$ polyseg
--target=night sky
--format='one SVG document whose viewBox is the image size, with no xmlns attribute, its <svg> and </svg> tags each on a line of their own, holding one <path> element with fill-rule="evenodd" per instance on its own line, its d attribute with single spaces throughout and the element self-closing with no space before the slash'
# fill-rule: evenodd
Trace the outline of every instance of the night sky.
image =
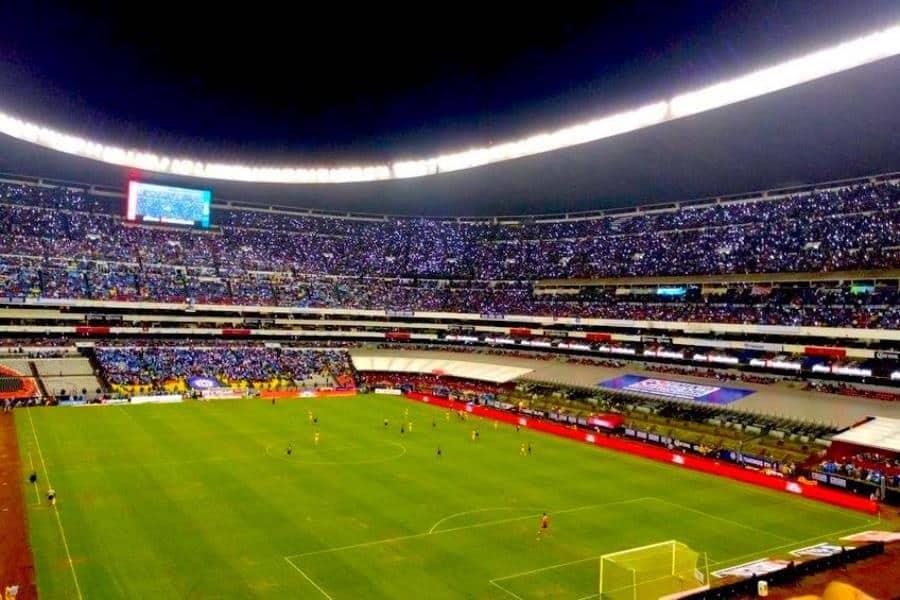
<svg viewBox="0 0 900 600">
<path fill-rule="evenodd" d="M 441 3 L 400 10 L 379 2 L 363 8 L 347 3 L 240 3 L 241 10 L 185 8 L 186 4 L 116 2 L 102 8 L 79 6 L 89 4 L 9 0 L 0 4 L 0 109 L 91 138 L 178 155 L 231 160 L 299 163 L 374 162 L 462 149 L 557 127 L 661 98 L 867 33 L 900 20 L 900 3 L 895 1 L 635 2 L 595 2 L 593 7 L 489 8 L 482 4 Z M 812 175 L 797 173 L 798 182 Z"/>
</svg>

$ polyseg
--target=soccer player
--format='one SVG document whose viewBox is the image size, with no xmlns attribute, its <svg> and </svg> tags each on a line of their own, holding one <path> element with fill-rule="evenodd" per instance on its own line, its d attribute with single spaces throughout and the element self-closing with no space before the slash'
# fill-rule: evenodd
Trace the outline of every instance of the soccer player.
<svg viewBox="0 0 900 600">
<path fill-rule="evenodd" d="M 498 422 L 496 421 L 493 422 L 493 426 L 495 430 L 495 432 L 498 428 Z"/>
<path fill-rule="evenodd" d="M 520 456 L 525 456 L 526 454 L 525 442 L 520 445 Z"/>
<path fill-rule="evenodd" d="M 313 424 L 317 425 L 318 421 L 318 417 L 314 415 L 313 418 Z"/>
<path fill-rule="evenodd" d="M 36 484 L 38 477 L 35 471 L 32 471 L 30 474 L 28 479 L 31 484 Z"/>
<path fill-rule="evenodd" d="M 405 430 L 403 425 L 401 423 L 400 431 L 401 435 L 405 433 Z"/>
<path fill-rule="evenodd" d="M 480 433 L 478 429 L 475 429 L 474 432 L 474 436 L 477 441 L 480 437 Z"/>
<path fill-rule="evenodd" d="M 387 428 L 389 425 L 389 420 L 386 418 L 385 417 L 383 422 L 384 424 L 384 428 Z"/>
<path fill-rule="evenodd" d="M 48 490 L 47 497 L 50 504 L 55 506 L 56 501 L 56 497 L 55 490 L 51 488 L 49 489 Z"/>
<path fill-rule="evenodd" d="M 532 447 L 530 443 L 531 442 L 528 442 L 527 449 L 527 454 L 530 456 L 532 453 Z"/>
<path fill-rule="evenodd" d="M 287 446 L 286 452 L 287 456 L 291 456 L 293 451 L 292 443 Z"/>
<path fill-rule="evenodd" d="M 410 433 L 412 432 L 413 427 L 413 423 L 410 421 L 408 424 L 408 428 L 407 428 Z"/>
<path fill-rule="evenodd" d="M 471 440 L 474 441 L 476 440 L 476 431 L 474 430 L 472 430 L 471 435 Z"/>
<path fill-rule="evenodd" d="M 437 457 L 441 457 L 442 455 L 442 450 L 440 446 L 438 446 L 436 451 Z"/>
<path fill-rule="evenodd" d="M 308 409 L 308 420 L 311 424 L 313 421 L 313 416 L 312 411 Z"/>
<path fill-rule="evenodd" d="M 315 432 L 314 437 L 314 444 L 317 445 L 319 444 L 320 437 L 320 433 L 319 432 Z"/>
<path fill-rule="evenodd" d="M 540 540 L 543 535 L 549 534 L 549 517 L 545 511 L 541 518 L 537 539 Z"/>
<path fill-rule="evenodd" d="M 436 423 L 434 417 L 432 419 L 432 427 L 433 429 L 436 428 Z"/>
</svg>

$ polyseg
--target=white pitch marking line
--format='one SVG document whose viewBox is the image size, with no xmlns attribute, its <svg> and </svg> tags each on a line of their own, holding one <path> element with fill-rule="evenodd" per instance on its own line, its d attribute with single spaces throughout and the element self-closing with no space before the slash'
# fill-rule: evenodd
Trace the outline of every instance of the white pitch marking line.
<svg viewBox="0 0 900 600">
<path fill-rule="evenodd" d="M 772 551 L 792 546 L 800 546 L 810 542 L 869 527 L 880 522 L 880 518 L 864 524 L 823 534 L 805 539 L 793 541 L 779 546 L 775 546 L 739 556 L 716 561 L 710 561 L 709 566 L 725 563 L 735 563 L 741 560 L 765 554 Z M 516 594 L 501 586 L 497 582 L 520 577 L 598 559 L 604 555 L 597 555 L 564 563 L 560 563 L 496 578 L 489 580 L 489 583 L 497 587 L 511 595 L 518 598 Z M 596 593 L 579 599 L 580 600 L 589 600 L 598 596 Z M 653 497 L 640 498 L 640 500 L 657 499 Z"/>
<path fill-rule="evenodd" d="M 288 556 L 287 558 L 298 558 L 366 547 L 418 538 L 426 536 L 480 528 L 523 520 L 538 518 L 541 513 L 517 517 L 515 517 L 439 530 L 433 533 L 425 532 L 365 542 L 361 543 L 302 553 Z M 598 508 L 643 501 L 650 499 L 650 496 L 632 499 L 577 507 L 555 511 L 549 511 L 555 514 L 565 514 Z"/>
<path fill-rule="evenodd" d="M 441 524 L 456 517 L 494 511 L 500 511 L 519 510 L 515 507 L 498 507 L 494 508 L 485 508 L 466 511 L 453 514 L 445 517 L 436 522 L 428 531 L 429 534 L 433 534 L 435 530 Z"/>
<path fill-rule="evenodd" d="M 795 545 L 799 546 L 811 542 L 826 538 L 830 538 L 839 534 L 852 532 L 859 529 L 863 529 L 871 526 L 880 523 L 880 519 L 875 519 L 868 523 L 847 528 L 816 536 L 784 544 L 779 546 L 775 546 L 758 551 L 734 557 L 727 558 L 722 560 L 709 562 L 709 565 L 716 565 L 726 563 L 736 563 L 746 558 L 750 558 L 784 548 Z"/>
<path fill-rule="evenodd" d="M 329 600 L 333 600 L 332 596 L 331 596 L 320 586 L 313 580 L 302 570 L 295 564 L 291 561 L 289 557 L 285 557 L 285 560 L 302 576 L 322 594 L 326 598 Z"/>
<path fill-rule="evenodd" d="M 35 492 L 36 500 L 35 506 L 39 506 L 41 503 L 40 499 L 40 495 L 37 484 L 33 484 L 32 486 Z M 32 453 L 28 450 L 28 455 L 32 473 L 36 473 L 33 460 Z"/>
<path fill-rule="evenodd" d="M 598 555 L 589 557 L 543 567 L 527 571 L 517 573 L 492 579 L 491 582 L 502 581 L 516 578 L 532 574 L 585 562 L 601 558 L 604 555 Z"/>
<path fill-rule="evenodd" d="M 53 504 L 54 514 L 55 514 L 65 551 L 79 600 L 83 600 L 83 596 L 81 591 L 79 582 L 70 551 L 58 508 L 55 504 Z M 46 465 L 39 442 L 32 416 L 32 408 L 25 408 L 28 415 L 36 446 L 47 483 L 48 488 L 52 489 L 48 471 Z"/>
<path fill-rule="evenodd" d="M 711 519 L 723 522 L 758 533 L 778 538 L 786 541 L 790 541 L 787 537 L 751 526 L 740 522 L 708 513 L 699 509 L 689 507 L 657 497 L 653 498 L 657 501 L 686 511 L 693 512 Z"/>
<path fill-rule="evenodd" d="M 525 600 L 521 597 L 510 590 L 502 586 L 492 579 L 489 583 L 493 585 L 502 591 L 510 596 L 519 600 Z"/>
</svg>

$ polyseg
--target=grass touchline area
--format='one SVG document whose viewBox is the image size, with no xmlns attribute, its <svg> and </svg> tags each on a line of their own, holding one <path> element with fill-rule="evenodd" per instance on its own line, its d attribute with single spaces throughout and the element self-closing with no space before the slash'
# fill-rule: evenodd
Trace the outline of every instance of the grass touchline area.
<svg viewBox="0 0 900 600">
<path fill-rule="evenodd" d="M 35 452 L 44 471 L 39 490 L 45 492 L 51 476 L 59 501 L 50 511 L 45 500 L 27 508 L 40 594 L 54 598 L 218 597 L 391 598 L 461 598 L 576 599 L 596 597 L 600 555 L 674 538 L 709 556 L 711 564 L 730 563 L 872 526 L 868 516 L 708 475 L 474 417 L 464 419 L 447 410 L 394 397 L 367 395 L 354 398 L 280 400 L 275 404 L 251 400 L 118 407 L 31 409 L 15 413 L 21 453 Z M 551 515 L 549 535 L 535 537 L 541 513 Z M 531 456 L 520 451 L 526 443 L 534 448 Z"/>
</svg>

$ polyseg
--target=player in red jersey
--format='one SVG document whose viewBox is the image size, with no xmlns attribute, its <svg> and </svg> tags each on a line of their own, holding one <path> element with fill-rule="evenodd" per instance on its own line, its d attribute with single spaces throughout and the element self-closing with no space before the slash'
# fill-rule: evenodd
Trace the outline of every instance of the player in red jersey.
<svg viewBox="0 0 900 600">
<path fill-rule="evenodd" d="M 543 535 L 549 533 L 549 516 L 545 511 L 542 515 L 538 532 L 538 536 L 537 539 L 540 540 Z"/>
</svg>

